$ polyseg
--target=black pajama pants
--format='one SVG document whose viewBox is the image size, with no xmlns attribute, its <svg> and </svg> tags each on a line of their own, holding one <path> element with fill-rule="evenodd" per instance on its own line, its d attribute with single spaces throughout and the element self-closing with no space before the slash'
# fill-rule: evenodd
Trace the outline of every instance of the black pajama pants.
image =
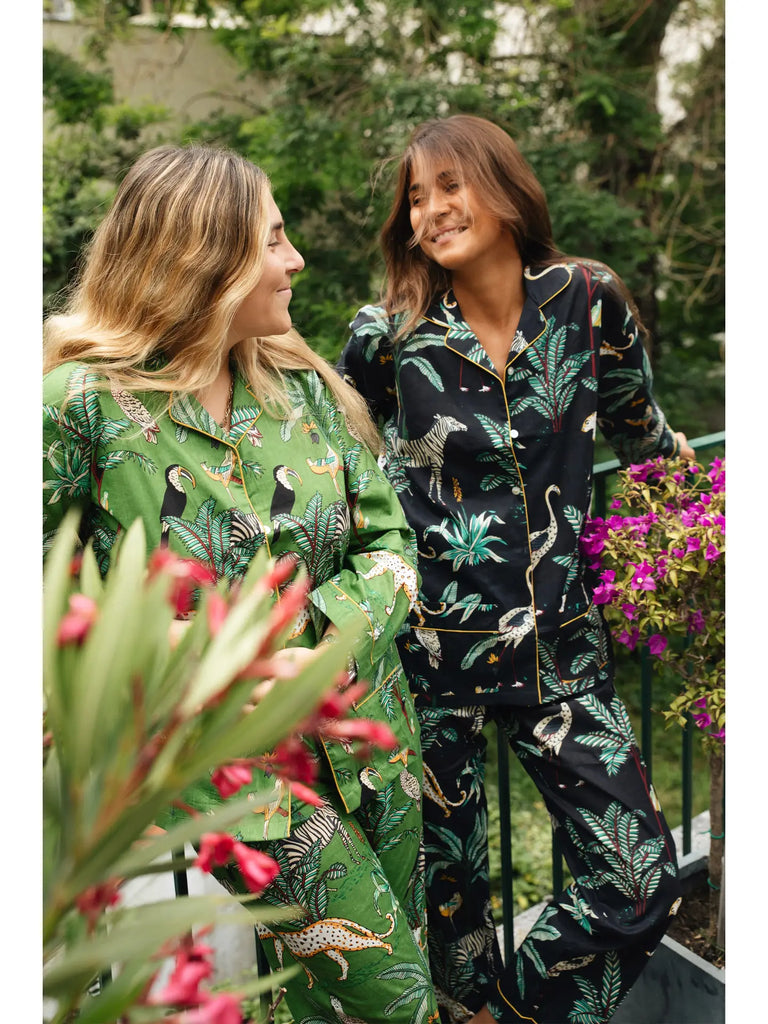
<svg viewBox="0 0 768 1024">
<path fill-rule="evenodd" d="M 645 770 L 626 710 L 610 682 L 553 704 L 530 707 L 509 706 L 435 707 L 424 697 L 417 698 L 425 768 L 424 828 L 430 966 L 444 1022 L 465 1021 L 485 1003 L 497 1021 L 543 1024 L 600 1024 L 609 1020 L 657 946 L 680 902 L 674 843 Z M 498 722 L 517 756 L 542 795 L 574 881 L 546 906 L 519 949 L 502 962 L 491 913 L 484 778 L 486 740 L 481 731 L 488 721 Z"/>
</svg>

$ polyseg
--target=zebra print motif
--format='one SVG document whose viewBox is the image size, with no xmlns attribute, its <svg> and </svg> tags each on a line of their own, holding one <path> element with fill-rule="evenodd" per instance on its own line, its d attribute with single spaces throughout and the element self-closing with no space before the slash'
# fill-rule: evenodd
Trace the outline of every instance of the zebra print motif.
<svg viewBox="0 0 768 1024">
<path fill-rule="evenodd" d="M 437 414 L 434 418 L 436 423 L 420 438 L 404 440 L 396 438 L 396 453 L 405 466 L 430 469 L 429 497 L 435 489 L 438 502 L 442 502 L 442 486 L 441 471 L 444 461 L 444 449 L 449 433 L 456 431 L 467 431 L 467 426 L 451 416 L 445 416 Z"/>
</svg>

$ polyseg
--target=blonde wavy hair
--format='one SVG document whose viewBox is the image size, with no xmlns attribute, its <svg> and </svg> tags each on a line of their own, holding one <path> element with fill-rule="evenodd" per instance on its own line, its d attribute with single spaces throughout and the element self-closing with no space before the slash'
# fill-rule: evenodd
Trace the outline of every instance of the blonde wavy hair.
<svg viewBox="0 0 768 1024">
<path fill-rule="evenodd" d="M 194 145 L 157 147 L 141 156 L 128 171 L 109 210 L 85 250 L 81 274 L 64 312 L 49 317 L 44 327 L 44 373 L 67 361 L 85 361 L 112 383 L 131 391 L 196 393 L 212 383 L 220 368 L 222 345 L 237 309 L 261 277 L 271 226 L 269 216 L 270 181 L 264 171 L 228 149 Z M 315 370 L 332 392 L 352 433 L 376 450 L 379 437 L 362 398 L 292 329 L 284 334 L 243 340 L 232 348 L 232 359 L 273 415 L 284 416 L 289 410 L 285 374 L 297 370 Z"/>
</svg>

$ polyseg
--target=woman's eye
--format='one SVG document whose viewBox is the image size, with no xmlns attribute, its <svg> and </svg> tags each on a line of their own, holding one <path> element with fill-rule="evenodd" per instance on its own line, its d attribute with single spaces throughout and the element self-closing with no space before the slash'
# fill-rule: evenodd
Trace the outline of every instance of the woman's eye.
<svg viewBox="0 0 768 1024">
<path fill-rule="evenodd" d="M 459 182 L 450 182 L 445 185 L 445 191 L 449 193 L 456 192 L 459 188 Z"/>
</svg>

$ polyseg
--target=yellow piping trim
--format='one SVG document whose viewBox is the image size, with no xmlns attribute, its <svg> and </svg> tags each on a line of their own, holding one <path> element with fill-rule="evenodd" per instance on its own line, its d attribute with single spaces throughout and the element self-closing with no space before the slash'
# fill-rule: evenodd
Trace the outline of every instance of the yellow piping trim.
<svg viewBox="0 0 768 1024">
<path fill-rule="evenodd" d="M 497 979 L 497 989 L 501 997 L 504 1001 L 517 1015 L 522 1020 L 530 1021 L 534 1024 L 537 1024 L 534 1018 L 522 1015 L 506 998 L 501 990 L 499 981 Z"/>
</svg>

